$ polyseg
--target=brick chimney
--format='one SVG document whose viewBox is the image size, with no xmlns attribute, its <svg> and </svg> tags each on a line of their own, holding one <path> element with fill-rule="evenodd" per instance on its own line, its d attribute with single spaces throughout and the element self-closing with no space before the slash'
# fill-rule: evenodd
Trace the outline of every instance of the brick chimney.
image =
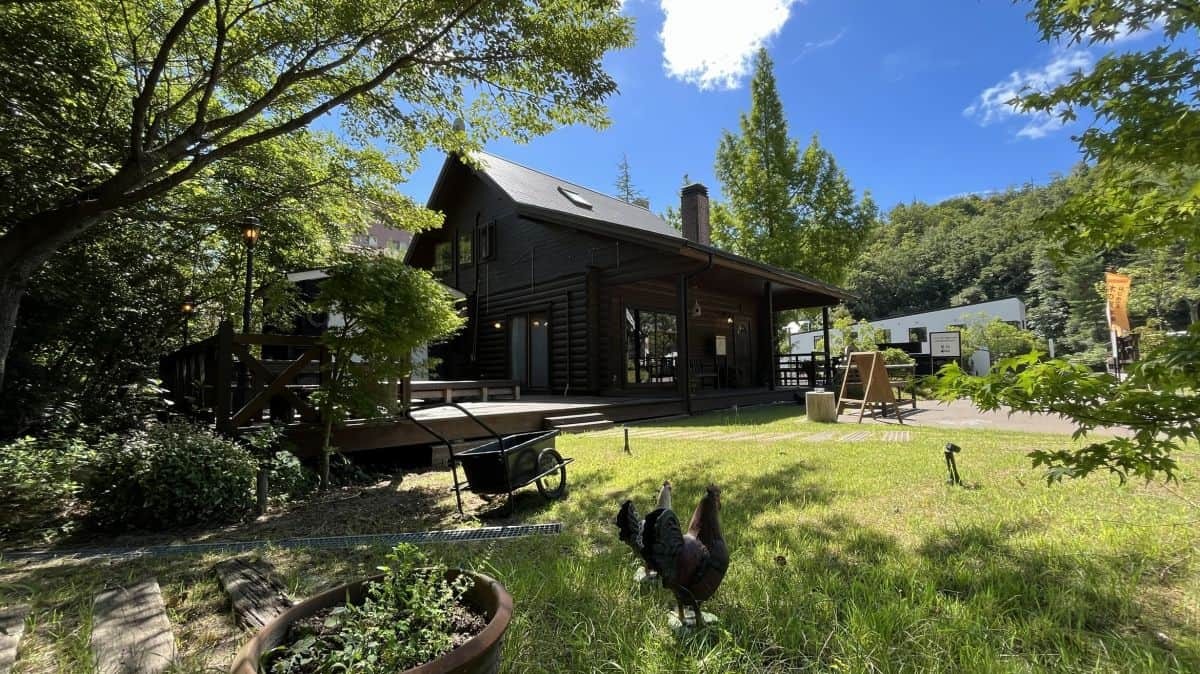
<svg viewBox="0 0 1200 674">
<path fill-rule="evenodd" d="M 695 183 L 683 187 L 681 194 L 681 209 L 682 231 L 684 238 L 690 241 L 709 246 L 711 242 L 710 231 L 708 188 L 701 184 Z"/>
</svg>

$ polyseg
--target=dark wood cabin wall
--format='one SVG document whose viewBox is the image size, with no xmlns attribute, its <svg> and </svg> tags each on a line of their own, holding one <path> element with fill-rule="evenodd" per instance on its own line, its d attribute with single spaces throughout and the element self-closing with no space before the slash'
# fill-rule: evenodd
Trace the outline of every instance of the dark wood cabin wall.
<svg viewBox="0 0 1200 674">
<path fill-rule="evenodd" d="M 571 274 L 555 280 L 539 283 L 533 288 L 523 287 L 518 289 L 492 293 L 480 302 L 479 339 L 477 353 L 477 366 L 483 378 L 509 378 L 509 363 L 508 322 L 512 316 L 545 311 L 549 322 L 549 368 L 551 391 L 558 394 L 568 391 L 582 393 L 589 391 L 588 356 L 587 295 L 585 274 Z"/>
</svg>

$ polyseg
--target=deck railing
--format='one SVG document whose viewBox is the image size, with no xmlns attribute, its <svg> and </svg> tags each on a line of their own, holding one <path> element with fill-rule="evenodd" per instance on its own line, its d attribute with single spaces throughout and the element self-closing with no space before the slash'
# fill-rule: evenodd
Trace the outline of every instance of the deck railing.
<svg viewBox="0 0 1200 674">
<path fill-rule="evenodd" d="M 780 388 L 798 388 L 824 386 L 829 388 L 832 384 L 827 379 L 823 352 L 776 354 L 776 386 Z"/>
<path fill-rule="evenodd" d="M 233 433 L 240 427 L 261 421 L 265 412 L 284 421 L 294 421 L 297 415 L 303 421 L 317 421 L 317 411 L 307 402 L 305 394 L 318 386 L 328 359 L 328 352 L 315 337 L 261 334 L 236 334 L 228 321 L 222 321 L 216 335 L 188 345 L 160 359 L 160 376 L 178 408 L 187 413 L 213 421 L 220 431 Z M 251 350 L 257 346 L 264 352 L 257 356 Z"/>
</svg>

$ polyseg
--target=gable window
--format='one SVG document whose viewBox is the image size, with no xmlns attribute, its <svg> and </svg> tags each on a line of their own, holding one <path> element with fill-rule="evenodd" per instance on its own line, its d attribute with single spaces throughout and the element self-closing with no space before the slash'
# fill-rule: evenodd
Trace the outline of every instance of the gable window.
<svg viewBox="0 0 1200 674">
<path fill-rule="evenodd" d="M 908 332 L 908 341 L 919 343 L 927 341 L 927 329 L 924 327 L 911 327 Z"/>
<path fill-rule="evenodd" d="M 478 260 L 483 261 L 494 259 L 496 254 L 496 223 L 492 221 L 478 229 Z"/>
<path fill-rule="evenodd" d="M 458 235 L 458 261 L 461 266 L 466 266 L 474 263 L 473 230 L 461 230 Z"/>
<path fill-rule="evenodd" d="M 676 361 L 676 314 L 666 312 L 633 308 L 625 308 L 625 381 L 629 384 L 657 384 L 674 382 Z"/>
<path fill-rule="evenodd" d="M 440 242 L 435 245 L 434 252 L 434 259 L 432 271 L 436 273 L 442 273 L 451 271 L 453 266 L 453 254 L 451 242 Z"/>
</svg>

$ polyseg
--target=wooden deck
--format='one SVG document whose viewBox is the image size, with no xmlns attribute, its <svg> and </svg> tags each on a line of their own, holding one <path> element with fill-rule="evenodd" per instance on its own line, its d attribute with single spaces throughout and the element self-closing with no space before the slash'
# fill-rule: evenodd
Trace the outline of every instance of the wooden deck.
<svg viewBox="0 0 1200 674">
<path fill-rule="evenodd" d="M 544 429 L 547 417 L 598 412 L 615 423 L 686 414 L 685 400 L 677 396 L 608 397 L 594 396 L 552 396 L 522 395 L 521 400 L 460 403 L 500 434 L 518 433 Z M 333 444 L 345 452 L 432 445 L 438 440 L 410 420 L 400 418 L 353 422 L 336 430 Z M 734 405 L 748 406 L 793 401 L 800 389 L 764 389 L 736 389 L 698 392 L 692 395 L 692 413 L 730 408 Z M 442 407 L 414 412 L 413 416 L 442 436 L 455 441 L 489 438 L 485 430 L 454 408 Z M 314 455 L 321 445 L 321 429 L 318 425 L 304 424 L 292 427 L 287 434 L 301 456 Z"/>
</svg>

